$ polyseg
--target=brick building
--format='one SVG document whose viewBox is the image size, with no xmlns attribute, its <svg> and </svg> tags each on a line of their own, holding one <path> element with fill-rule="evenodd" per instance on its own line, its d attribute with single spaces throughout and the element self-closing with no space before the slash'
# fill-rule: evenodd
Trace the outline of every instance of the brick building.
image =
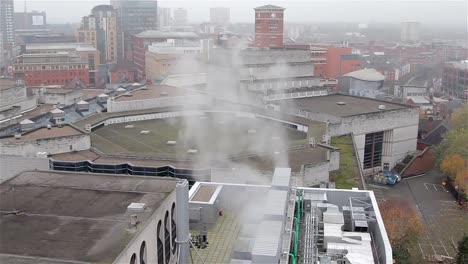
<svg viewBox="0 0 468 264">
<path fill-rule="evenodd" d="M 23 79 L 27 87 L 28 86 L 57 85 L 63 85 L 75 79 L 78 79 L 87 84 L 89 84 L 89 68 L 88 61 L 82 58 L 78 55 L 72 54 L 65 52 L 59 52 L 55 53 L 35 54 L 24 54 L 17 57 L 14 66 L 14 75 L 15 79 Z"/>
<path fill-rule="evenodd" d="M 254 47 L 283 47 L 283 34 L 284 12 L 285 8 L 280 7 L 272 5 L 267 5 L 255 8 L 255 38 Z"/>
<path fill-rule="evenodd" d="M 145 78 L 145 69 L 146 63 L 145 54 L 148 49 L 148 46 L 155 43 L 167 42 L 168 39 L 189 40 L 200 40 L 200 36 L 192 32 L 165 32 L 153 30 L 147 30 L 133 36 L 132 51 L 132 61 L 136 64 L 138 71 L 138 79 L 142 79 Z"/>
<path fill-rule="evenodd" d="M 137 68 L 135 64 L 130 61 L 126 60 L 122 60 L 115 63 L 117 64 L 112 64 L 109 69 L 109 83 L 113 84 L 122 83 L 132 83 L 136 81 L 137 73 Z"/>
<path fill-rule="evenodd" d="M 442 78 L 442 89 L 452 96 L 463 98 L 467 98 L 468 94 L 468 61 L 463 61 L 459 62 L 455 62 L 445 63 Z"/>
<path fill-rule="evenodd" d="M 100 64 L 100 60 L 99 51 L 90 44 L 82 43 L 35 43 L 33 44 L 28 44 L 23 47 L 22 53 L 33 54 L 46 54 L 51 53 L 64 52 L 68 53 L 72 55 L 77 55 L 81 57 L 84 61 L 87 61 L 89 73 L 89 80 L 84 83 L 93 85 L 96 83 L 98 70 L 98 65 Z"/>
</svg>

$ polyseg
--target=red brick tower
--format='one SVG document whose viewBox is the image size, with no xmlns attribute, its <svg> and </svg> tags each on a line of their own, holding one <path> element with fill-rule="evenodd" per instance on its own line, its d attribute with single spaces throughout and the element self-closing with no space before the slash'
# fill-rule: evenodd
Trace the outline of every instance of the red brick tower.
<svg viewBox="0 0 468 264">
<path fill-rule="evenodd" d="M 283 30 L 284 12 L 285 8 L 280 7 L 272 5 L 267 5 L 255 8 L 255 47 L 283 47 Z"/>
</svg>

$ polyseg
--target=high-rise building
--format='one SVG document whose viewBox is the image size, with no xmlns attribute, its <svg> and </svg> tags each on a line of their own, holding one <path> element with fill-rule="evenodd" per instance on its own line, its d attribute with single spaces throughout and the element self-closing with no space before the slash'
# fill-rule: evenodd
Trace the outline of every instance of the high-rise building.
<svg viewBox="0 0 468 264">
<path fill-rule="evenodd" d="M 255 8 L 255 43 L 254 41 L 256 47 L 283 47 L 283 34 L 284 12 L 285 8 L 280 7 L 272 5 L 267 5 Z"/>
<path fill-rule="evenodd" d="M 228 25 L 230 22 L 230 9 L 225 7 L 213 7 L 215 8 L 210 8 L 210 23 L 216 24 L 219 25 Z"/>
<path fill-rule="evenodd" d="M 171 9 L 169 8 L 158 8 L 158 25 L 160 30 L 162 30 L 170 27 L 172 22 Z"/>
<path fill-rule="evenodd" d="M 406 20 L 402 22 L 401 27 L 401 41 L 403 42 L 410 43 L 414 43 L 419 41 L 419 23 L 416 21 Z"/>
<path fill-rule="evenodd" d="M 158 21 L 157 14 L 158 12 L 156 0 L 111 0 L 111 5 L 117 10 L 117 29 L 119 41 L 117 43 L 118 53 L 118 58 L 122 58 L 131 57 L 132 43 L 132 36 L 146 30 L 156 30 L 158 26 Z"/>
<path fill-rule="evenodd" d="M 183 26 L 187 24 L 188 22 L 188 16 L 187 9 L 183 8 L 178 8 L 173 10 L 173 21 L 175 26 Z"/>
<path fill-rule="evenodd" d="M 28 30 L 45 29 L 47 28 L 46 17 L 46 13 L 44 12 L 40 12 L 35 11 L 31 12 L 15 12 L 14 15 L 15 26 L 15 30 Z"/>
<path fill-rule="evenodd" d="M 0 31 L 2 34 L 2 38 L 1 40 L 3 44 L 3 49 L 11 49 L 14 45 L 14 37 L 15 39 L 14 32 L 15 28 L 14 23 L 14 0 L 0 0 Z"/>
<path fill-rule="evenodd" d="M 77 38 L 78 42 L 92 44 L 100 53 L 100 62 L 115 62 L 117 59 L 117 50 L 118 52 L 117 43 L 118 42 L 117 35 L 117 18 L 116 11 L 111 5 L 100 5 L 93 8 L 91 15 L 83 17 L 81 26 L 77 31 Z"/>
</svg>

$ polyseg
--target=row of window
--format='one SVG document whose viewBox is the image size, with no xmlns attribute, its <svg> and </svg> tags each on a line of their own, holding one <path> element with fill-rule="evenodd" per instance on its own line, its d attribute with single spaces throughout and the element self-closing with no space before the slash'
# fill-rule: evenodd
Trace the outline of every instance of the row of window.
<svg viewBox="0 0 468 264">
<path fill-rule="evenodd" d="M 30 70 L 58 70 L 77 69 L 87 69 L 88 67 L 88 65 L 82 64 L 84 65 L 79 64 L 77 65 L 52 65 L 32 66 L 16 66 L 13 68 L 17 71 Z"/>
<path fill-rule="evenodd" d="M 156 245 L 157 263 L 153 264 L 169 264 L 171 257 L 171 252 L 174 256 L 177 250 L 176 241 L 176 233 L 175 210 L 175 203 L 173 203 L 171 207 L 171 211 L 170 216 L 167 210 L 164 217 L 164 222 L 160 220 L 157 225 L 156 236 Z M 143 241 L 140 246 L 139 256 L 137 259 L 137 254 L 133 253 L 130 259 L 130 264 L 149 264 L 147 260 L 147 248 L 146 241 Z"/>
</svg>

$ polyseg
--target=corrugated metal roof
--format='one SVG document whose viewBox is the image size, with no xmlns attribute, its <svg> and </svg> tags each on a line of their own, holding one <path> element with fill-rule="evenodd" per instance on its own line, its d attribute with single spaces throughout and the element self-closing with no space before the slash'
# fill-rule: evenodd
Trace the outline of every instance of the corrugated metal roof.
<svg viewBox="0 0 468 264">
<path fill-rule="evenodd" d="M 284 217 L 286 214 L 286 207 L 288 200 L 288 191 L 278 190 L 269 190 L 267 196 L 267 198 L 265 206 L 264 205 L 265 214 L 272 216 L 279 216 Z"/>
<path fill-rule="evenodd" d="M 254 245 L 252 252 L 252 257 L 254 261 L 258 257 L 266 256 L 267 257 L 272 257 L 279 256 L 279 248 L 281 244 L 282 236 L 282 222 L 278 221 L 262 221 L 259 225 Z"/>
<path fill-rule="evenodd" d="M 291 168 L 276 168 L 274 172 L 273 178 L 272 181 L 271 186 L 276 187 L 278 187 L 289 188 L 291 175 Z"/>
</svg>

